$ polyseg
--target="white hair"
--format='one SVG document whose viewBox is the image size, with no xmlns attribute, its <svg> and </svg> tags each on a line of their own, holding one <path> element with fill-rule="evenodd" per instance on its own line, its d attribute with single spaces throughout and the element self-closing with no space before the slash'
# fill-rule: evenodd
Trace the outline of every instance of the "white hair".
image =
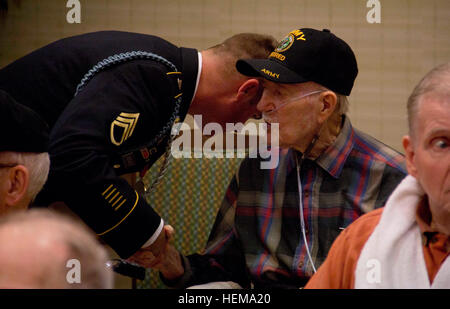
<svg viewBox="0 0 450 309">
<path fill-rule="evenodd" d="M 331 90 L 324 86 L 318 83 L 314 82 L 307 82 L 308 85 L 306 86 L 308 90 L 313 91 L 319 90 L 324 91 L 330 91 L 334 93 L 336 95 L 337 99 L 337 103 L 335 108 L 334 113 L 338 113 L 340 115 L 344 115 L 348 112 L 349 108 L 349 101 L 347 96 L 338 93 L 332 90 Z"/>
<path fill-rule="evenodd" d="M 41 153 L 34 153 L 18 152 L 7 151 L 3 152 L 0 152 L 0 162 L 4 164 L 17 164 L 24 165 L 28 169 L 29 173 L 29 185 L 27 191 L 27 197 L 33 200 L 43 187 L 47 179 L 49 171 L 50 165 L 50 161 L 49 156 L 47 152 Z"/>
<path fill-rule="evenodd" d="M 339 114 L 340 115 L 345 115 L 348 111 L 349 107 L 349 103 L 348 98 L 347 96 L 339 94 L 335 94 L 337 95 L 337 111 Z"/>
</svg>

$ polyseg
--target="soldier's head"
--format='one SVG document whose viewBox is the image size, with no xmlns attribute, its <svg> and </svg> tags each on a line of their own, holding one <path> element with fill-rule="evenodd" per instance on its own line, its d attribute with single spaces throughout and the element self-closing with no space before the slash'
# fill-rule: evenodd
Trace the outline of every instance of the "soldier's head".
<svg viewBox="0 0 450 309">
<path fill-rule="evenodd" d="M 13 211 L 27 208 L 46 182 L 50 164 L 49 157 L 47 150 L 48 146 L 48 128 L 46 123 L 34 112 L 30 109 L 18 103 L 10 96 L 5 92 L 0 90 L 0 216 Z"/>
<path fill-rule="evenodd" d="M 408 105 L 409 135 L 402 138 L 406 156 L 408 173 L 416 178 L 424 190 L 431 214 L 431 220 L 437 230 L 446 234 L 450 234 L 450 63 L 446 63 L 435 68 L 424 77 L 415 88 L 409 98 Z"/>
<path fill-rule="evenodd" d="M 203 123 L 214 122 L 222 124 L 228 123 L 244 122 L 253 116 L 257 117 L 261 114 L 257 111 L 256 106 L 262 94 L 262 88 L 258 79 L 248 77 L 239 73 L 235 66 L 238 59 L 243 58 L 266 58 L 276 46 L 277 42 L 272 36 L 253 33 L 239 33 L 227 39 L 222 43 L 202 51 L 202 70 L 198 87 L 193 103 L 189 112 L 192 114 L 199 114 L 203 116 Z"/>
</svg>

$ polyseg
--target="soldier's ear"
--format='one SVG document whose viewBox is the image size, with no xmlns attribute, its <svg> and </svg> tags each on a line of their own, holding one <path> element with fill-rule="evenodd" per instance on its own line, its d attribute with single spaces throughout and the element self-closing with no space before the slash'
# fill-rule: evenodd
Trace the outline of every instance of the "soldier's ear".
<svg viewBox="0 0 450 309">
<path fill-rule="evenodd" d="M 236 98 L 238 102 L 243 102 L 254 101 L 256 97 L 261 96 L 262 92 L 262 88 L 259 81 L 256 79 L 249 79 L 242 83 L 238 90 Z"/>
<path fill-rule="evenodd" d="M 12 207 L 16 206 L 21 207 L 25 199 L 29 184 L 29 174 L 28 170 L 25 166 L 21 165 L 17 165 L 17 166 L 10 168 L 8 172 L 7 183 L 7 188 L 5 194 L 5 202 L 8 206 Z"/>
</svg>

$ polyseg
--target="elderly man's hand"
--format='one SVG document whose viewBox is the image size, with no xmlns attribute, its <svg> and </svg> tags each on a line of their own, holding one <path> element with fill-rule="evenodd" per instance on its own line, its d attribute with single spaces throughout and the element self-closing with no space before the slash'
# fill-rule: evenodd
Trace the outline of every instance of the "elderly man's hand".
<svg viewBox="0 0 450 309">
<path fill-rule="evenodd" d="M 158 269 L 166 279 L 170 280 L 174 280 L 180 277 L 184 274 L 184 269 L 181 258 L 180 254 L 174 246 L 170 244 L 167 244 L 166 249 L 163 254 L 163 258 L 160 263 L 154 265 L 153 269 Z"/>
<path fill-rule="evenodd" d="M 133 255 L 127 259 L 127 261 L 138 264 L 144 267 L 148 268 L 152 268 L 156 265 L 161 263 L 164 258 L 164 252 L 165 252 L 169 242 L 173 237 L 174 231 L 173 227 L 169 225 L 165 225 L 159 236 L 153 244 L 147 247 L 143 248 L 139 250 Z"/>
</svg>

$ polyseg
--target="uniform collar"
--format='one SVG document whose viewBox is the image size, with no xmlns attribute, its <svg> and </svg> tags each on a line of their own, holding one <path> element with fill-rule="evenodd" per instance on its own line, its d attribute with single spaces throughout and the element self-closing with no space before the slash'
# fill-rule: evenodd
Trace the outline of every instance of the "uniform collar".
<svg viewBox="0 0 450 309">
<path fill-rule="evenodd" d="M 199 51 L 198 53 L 198 66 L 196 83 L 193 96 L 192 95 L 191 103 L 191 105 L 194 97 L 195 97 L 198 87 L 201 74 L 202 68 L 202 55 Z"/>
<path fill-rule="evenodd" d="M 201 61 L 198 55 L 199 53 L 196 49 L 180 47 L 182 63 L 182 90 L 181 88 L 182 96 L 182 100 L 181 115 L 184 117 L 187 113 L 195 93 L 198 83 L 200 73 L 199 68 L 200 64 L 199 61 Z"/>
</svg>

